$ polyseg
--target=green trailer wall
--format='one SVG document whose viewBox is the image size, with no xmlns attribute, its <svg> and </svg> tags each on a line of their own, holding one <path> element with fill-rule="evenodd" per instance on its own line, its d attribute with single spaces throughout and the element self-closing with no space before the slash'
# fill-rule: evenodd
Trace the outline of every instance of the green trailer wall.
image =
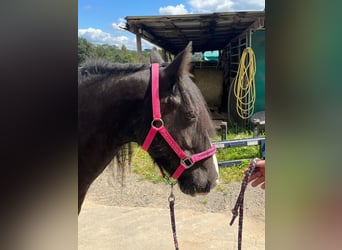
<svg viewBox="0 0 342 250">
<path fill-rule="evenodd" d="M 253 31 L 251 42 L 252 40 L 252 48 L 255 54 L 256 60 L 256 73 L 255 77 L 256 93 L 256 99 L 254 109 L 254 113 L 265 110 L 265 30 L 258 30 L 254 32 Z"/>
</svg>

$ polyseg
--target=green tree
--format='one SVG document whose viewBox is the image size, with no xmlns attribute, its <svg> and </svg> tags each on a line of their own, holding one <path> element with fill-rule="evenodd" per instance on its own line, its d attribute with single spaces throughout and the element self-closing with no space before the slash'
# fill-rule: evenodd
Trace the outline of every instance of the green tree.
<svg viewBox="0 0 342 250">
<path fill-rule="evenodd" d="M 79 65 L 88 57 L 92 56 L 93 54 L 94 45 L 89 42 L 84 38 L 80 37 L 78 37 L 78 65 Z"/>
<path fill-rule="evenodd" d="M 107 53 L 107 49 L 108 50 L 106 45 L 97 45 L 96 47 L 95 45 L 94 52 L 94 57 L 102 58 L 106 58 L 105 57 Z"/>
<path fill-rule="evenodd" d="M 121 51 L 125 53 L 127 52 L 127 47 L 123 44 L 121 47 Z"/>
<path fill-rule="evenodd" d="M 112 62 L 123 63 L 137 63 L 137 51 L 128 50 L 126 46 L 122 44 L 121 48 L 116 47 L 118 46 L 105 44 L 99 45 L 95 45 L 89 42 L 84 38 L 78 37 L 78 62 L 79 66 L 87 57 L 96 57 L 103 58 L 108 61 Z M 142 53 L 142 63 L 150 63 L 150 55 L 151 49 L 145 49 Z"/>
</svg>

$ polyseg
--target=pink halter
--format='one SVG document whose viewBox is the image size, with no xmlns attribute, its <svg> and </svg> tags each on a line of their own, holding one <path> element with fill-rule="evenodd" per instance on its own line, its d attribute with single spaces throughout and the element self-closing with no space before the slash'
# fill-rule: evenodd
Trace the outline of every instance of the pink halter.
<svg viewBox="0 0 342 250">
<path fill-rule="evenodd" d="M 210 157 L 216 153 L 216 147 L 214 146 L 205 151 L 189 156 L 183 151 L 164 126 L 163 120 L 161 118 L 159 96 L 159 64 L 155 63 L 152 66 L 152 101 L 153 119 L 151 123 L 151 128 L 148 133 L 142 146 L 142 149 L 146 151 L 148 150 L 157 132 L 159 132 L 168 144 L 173 150 L 180 159 L 180 164 L 174 173 L 171 178 L 178 179 L 185 169 L 192 167 L 195 163 L 199 161 Z"/>
</svg>

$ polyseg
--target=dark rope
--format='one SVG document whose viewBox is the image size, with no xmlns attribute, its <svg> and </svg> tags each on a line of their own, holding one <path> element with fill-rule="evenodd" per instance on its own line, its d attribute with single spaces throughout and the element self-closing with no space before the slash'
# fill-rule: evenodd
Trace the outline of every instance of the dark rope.
<svg viewBox="0 0 342 250">
<path fill-rule="evenodd" d="M 256 166 L 256 159 L 254 159 L 252 163 L 250 165 L 246 172 L 243 180 L 241 186 L 240 192 L 235 205 L 232 211 L 233 216 L 230 223 L 231 227 L 233 223 L 237 216 L 239 216 L 238 235 L 238 250 L 241 250 L 242 243 L 242 239 L 243 219 L 244 194 L 247 187 L 248 181 Z"/>
<path fill-rule="evenodd" d="M 175 201 L 175 197 L 173 193 L 173 185 L 175 184 L 171 184 L 171 193 L 168 199 L 169 203 L 170 213 L 171 223 L 172 231 L 174 242 L 175 250 L 179 250 L 177 236 L 176 229 L 175 216 L 174 207 Z"/>
</svg>

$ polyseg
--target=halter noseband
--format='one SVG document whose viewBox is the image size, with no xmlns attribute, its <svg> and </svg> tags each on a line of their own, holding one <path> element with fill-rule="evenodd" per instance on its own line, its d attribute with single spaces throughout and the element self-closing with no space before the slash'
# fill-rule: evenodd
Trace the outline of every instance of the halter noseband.
<svg viewBox="0 0 342 250">
<path fill-rule="evenodd" d="M 142 146 L 142 149 L 147 151 L 158 131 L 168 144 L 173 150 L 180 159 L 180 164 L 174 173 L 171 178 L 178 179 L 185 169 L 192 167 L 195 163 L 199 161 L 210 157 L 216 153 L 216 147 L 214 146 L 200 153 L 195 154 L 189 157 L 181 148 L 164 126 L 164 122 L 161 118 L 159 96 L 159 64 L 155 63 L 152 66 L 152 103 L 153 119 L 151 123 L 151 127 L 148 133 Z"/>
</svg>

